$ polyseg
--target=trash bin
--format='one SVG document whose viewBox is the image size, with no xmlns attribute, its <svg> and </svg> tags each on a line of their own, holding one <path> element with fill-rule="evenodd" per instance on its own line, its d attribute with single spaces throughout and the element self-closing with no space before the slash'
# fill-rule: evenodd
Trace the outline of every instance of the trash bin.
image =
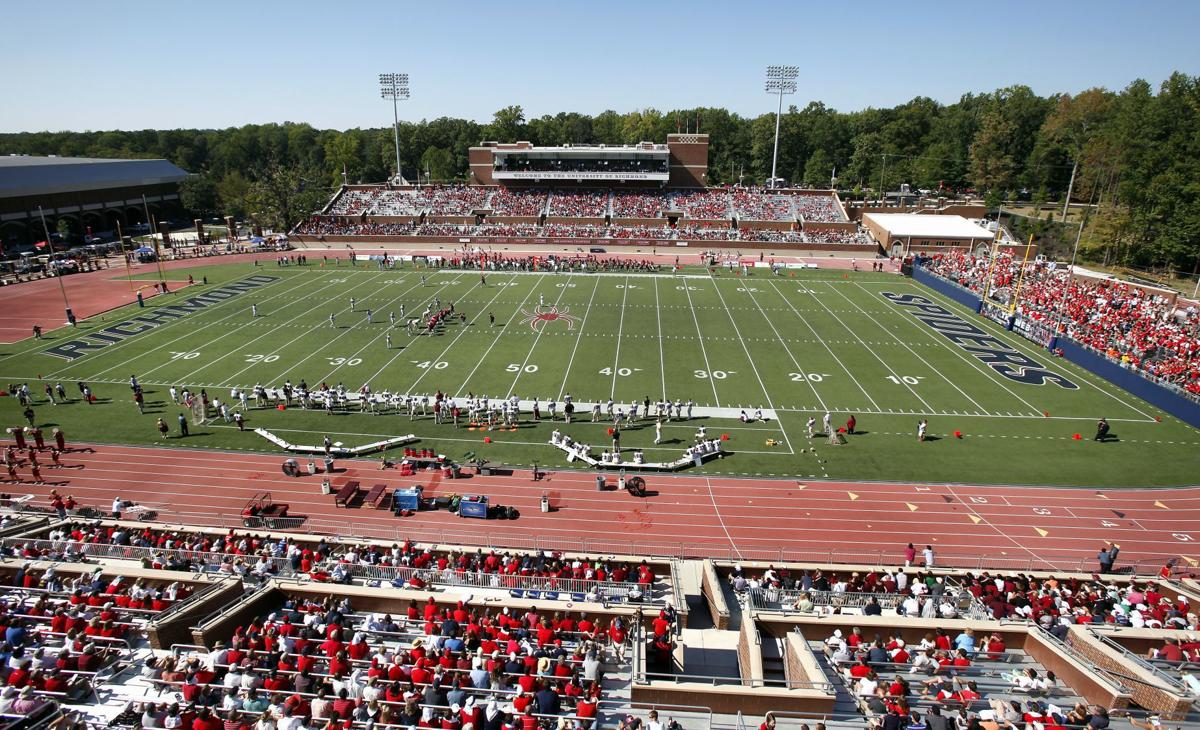
<svg viewBox="0 0 1200 730">
<path fill-rule="evenodd" d="M 549 498 L 547 493 L 543 491 L 541 498 L 540 504 L 540 508 L 542 513 L 549 513 L 550 509 Z"/>
<path fill-rule="evenodd" d="M 299 471 L 297 462 L 293 459 L 289 459 L 284 461 L 281 468 L 285 475 L 293 477 L 299 476 L 300 472 Z"/>
<path fill-rule="evenodd" d="M 605 491 L 606 485 L 606 481 L 603 475 L 598 474 L 596 477 L 596 487 L 597 491 Z"/>
<path fill-rule="evenodd" d="M 316 465 L 314 461 L 310 460 L 307 464 L 308 473 L 310 476 L 316 474 L 317 470 Z"/>
<path fill-rule="evenodd" d="M 322 481 L 321 487 L 321 491 L 323 495 L 328 495 L 332 493 L 332 487 L 330 481 L 326 479 Z"/>
<path fill-rule="evenodd" d="M 334 469 L 334 459 L 330 457 L 324 459 L 324 468 L 327 473 L 332 473 Z"/>
</svg>

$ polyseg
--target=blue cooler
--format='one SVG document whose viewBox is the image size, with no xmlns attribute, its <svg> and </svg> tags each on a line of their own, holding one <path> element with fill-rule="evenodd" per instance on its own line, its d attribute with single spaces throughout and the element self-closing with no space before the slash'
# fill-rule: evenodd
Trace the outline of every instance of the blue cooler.
<svg viewBox="0 0 1200 730">
<path fill-rule="evenodd" d="M 409 510 L 415 512 L 419 510 L 419 502 L 422 492 L 421 487 L 412 487 L 410 488 L 399 488 L 394 492 L 393 505 L 393 510 L 398 513 L 401 510 Z"/>
</svg>

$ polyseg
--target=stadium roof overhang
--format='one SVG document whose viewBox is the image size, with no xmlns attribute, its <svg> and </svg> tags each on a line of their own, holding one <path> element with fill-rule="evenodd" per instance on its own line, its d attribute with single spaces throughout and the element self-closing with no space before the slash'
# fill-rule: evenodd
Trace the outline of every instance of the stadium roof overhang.
<svg viewBox="0 0 1200 730">
<path fill-rule="evenodd" d="M 188 173 L 165 159 L 130 160 L 17 156 L 0 157 L 0 199 L 176 183 L 186 179 Z"/>
</svg>

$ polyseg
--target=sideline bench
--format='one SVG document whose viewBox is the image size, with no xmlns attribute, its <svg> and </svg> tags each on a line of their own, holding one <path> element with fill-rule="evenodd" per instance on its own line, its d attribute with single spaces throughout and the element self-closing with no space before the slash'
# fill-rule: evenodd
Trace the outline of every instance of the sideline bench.
<svg viewBox="0 0 1200 730">
<path fill-rule="evenodd" d="M 360 482 L 356 481 L 348 481 L 336 494 L 334 500 L 336 506 L 346 507 L 350 501 L 354 499 L 357 495 L 359 490 Z"/>
<path fill-rule="evenodd" d="M 373 508 L 378 509 L 386 502 L 387 496 L 387 485 L 382 483 L 373 485 L 364 500 L 364 504 L 370 504 Z"/>
</svg>

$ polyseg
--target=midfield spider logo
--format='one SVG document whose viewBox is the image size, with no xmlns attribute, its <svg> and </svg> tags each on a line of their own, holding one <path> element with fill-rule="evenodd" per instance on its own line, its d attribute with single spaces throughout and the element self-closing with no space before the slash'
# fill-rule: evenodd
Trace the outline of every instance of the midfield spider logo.
<svg viewBox="0 0 1200 730">
<path fill-rule="evenodd" d="M 531 314 L 522 308 L 521 312 L 524 316 L 523 323 L 527 324 L 536 332 L 540 332 L 539 326 L 549 322 L 562 320 L 567 323 L 569 331 L 574 329 L 578 317 L 569 314 L 569 308 L 565 306 L 561 308 L 555 305 L 537 305 Z"/>
</svg>

